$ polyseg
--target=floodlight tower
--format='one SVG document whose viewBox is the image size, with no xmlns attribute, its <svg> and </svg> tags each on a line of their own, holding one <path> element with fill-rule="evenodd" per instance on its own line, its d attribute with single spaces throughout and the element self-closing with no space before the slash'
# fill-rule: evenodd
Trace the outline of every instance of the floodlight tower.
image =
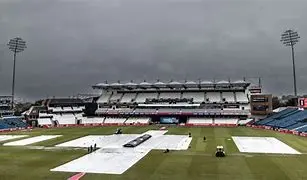
<svg viewBox="0 0 307 180">
<path fill-rule="evenodd" d="M 13 110 L 14 106 L 14 101 L 15 85 L 15 75 L 16 59 L 16 54 L 22 52 L 26 47 L 26 43 L 22 38 L 18 37 L 11 39 L 8 44 L 7 44 L 10 50 L 14 53 L 13 66 L 13 72 L 12 89 L 12 103 L 11 107 Z"/>
<path fill-rule="evenodd" d="M 281 38 L 281 42 L 286 46 L 291 46 L 292 56 L 293 75 L 294 85 L 294 93 L 295 97 L 297 97 L 297 93 L 296 76 L 295 61 L 294 50 L 294 46 L 298 41 L 299 43 L 299 38 L 300 38 L 297 32 L 293 30 L 289 29 L 282 33 Z"/>
</svg>

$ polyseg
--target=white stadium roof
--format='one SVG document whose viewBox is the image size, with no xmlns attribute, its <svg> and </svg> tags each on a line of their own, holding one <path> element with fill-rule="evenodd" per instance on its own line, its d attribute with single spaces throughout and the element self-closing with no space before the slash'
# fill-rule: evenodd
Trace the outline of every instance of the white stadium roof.
<svg viewBox="0 0 307 180">
<path fill-rule="evenodd" d="M 210 84 L 210 85 L 214 83 L 211 81 L 201 81 L 200 85 L 201 84 Z"/>
<path fill-rule="evenodd" d="M 120 84 L 122 83 L 117 82 L 109 84 L 107 83 L 98 83 L 92 86 L 95 89 L 137 89 L 142 88 L 140 89 L 154 88 L 158 88 L 156 89 L 163 88 L 193 88 L 198 87 L 202 88 L 211 87 L 224 87 L 226 86 L 230 88 L 233 87 L 241 87 L 245 88 L 249 86 L 250 84 L 249 82 L 243 81 L 242 80 L 236 81 L 227 81 L 223 80 L 221 81 L 216 82 L 208 81 L 203 81 L 197 82 L 191 81 L 181 82 L 175 81 L 171 81 L 168 83 L 166 83 L 159 81 L 151 83 L 145 81 L 140 83 L 135 83 L 131 82 Z"/>
<path fill-rule="evenodd" d="M 194 81 L 188 81 L 184 83 L 187 84 L 192 85 L 196 85 L 199 84 Z"/>
<path fill-rule="evenodd" d="M 218 81 L 217 84 L 229 84 L 229 81 L 221 80 L 223 81 Z"/>
</svg>

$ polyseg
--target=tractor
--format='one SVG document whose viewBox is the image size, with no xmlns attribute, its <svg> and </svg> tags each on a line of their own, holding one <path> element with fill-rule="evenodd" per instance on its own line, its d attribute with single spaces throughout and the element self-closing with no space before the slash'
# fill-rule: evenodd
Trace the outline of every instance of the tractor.
<svg viewBox="0 0 307 180">
<path fill-rule="evenodd" d="M 215 152 L 216 157 L 225 157 L 226 153 L 225 155 L 224 147 L 222 146 L 217 146 L 216 149 L 216 154 Z"/>
</svg>

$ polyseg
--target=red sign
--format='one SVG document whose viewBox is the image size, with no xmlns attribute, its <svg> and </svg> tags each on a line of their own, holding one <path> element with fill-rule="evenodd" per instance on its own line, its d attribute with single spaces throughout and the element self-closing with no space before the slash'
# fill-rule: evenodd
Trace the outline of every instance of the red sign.
<svg viewBox="0 0 307 180">
<path fill-rule="evenodd" d="M 307 98 L 299 98 L 298 101 L 298 106 L 302 108 L 307 108 Z"/>
</svg>

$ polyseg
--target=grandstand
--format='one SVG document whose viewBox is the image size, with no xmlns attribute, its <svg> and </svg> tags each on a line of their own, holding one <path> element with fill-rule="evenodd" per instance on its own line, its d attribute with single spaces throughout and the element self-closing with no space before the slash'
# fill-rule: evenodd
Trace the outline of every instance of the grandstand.
<svg viewBox="0 0 307 180">
<path fill-rule="evenodd" d="M 250 83 L 243 81 L 221 81 L 217 82 L 203 81 L 196 82 L 192 81 L 181 82 L 173 81 L 166 83 L 159 81 L 152 83 L 144 82 L 138 84 L 131 82 L 123 84 L 118 82 L 109 84 L 105 83 L 100 83 L 93 86 L 94 89 L 99 89 L 103 93 L 98 97 L 91 97 L 93 102 L 85 102 L 79 98 L 54 98 L 41 100 L 41 106 L 32 106 L 25 114 L 28 123 L 34 126 L 64 126 L 93 124 L 102 125 L 131 125 L 157 123 L 165 122 L 163 123 L 178 124 L 185 123 L 188 125 L 202 125 L 233 126 L 238 125 L 239 120 L 243 123 L 250 115 L 250 108 L 248 90 Z"/>
<path fill-rule="evenodd" d="M 24 113 L 25 117 L 29 124 L 33 126 L 54 126 L 71 125 L 78 124 L 80 123 L 83 116 L 83 111 L 85 107 L 85 104 L 81 99 L 77 98 L 53 98 L 51 99 L 45 99 L 41 101 L 41 105 L 39 106 L 32 106 L 28 111 Z M 83 122 L 87 122 L 86 120 Z"/>
<path fill-rule="evenodd" d="M 11 101 L 12 103 L 11 99 L 12 100 L 11 98 L 13 97 L 9 96 L 0 96 L 0 117 L 11 116 L 13 116 L 14 112 L 11 107 Z"/>
<path fill-rule="evenodd" d="M 274 129 L 284 129 L 299 132 L 307 132 L 307 111 L 302 109 L 296 108 L 286 108 L 286 109 L 267 117 L 259 121 L 255 122 L 255 125 L 262 126 L 270 127 Z"/>
<path fill-rule="evenodd" d="M 251 83 L 243 81 L 219 81 L 217 82 L 203 81 L 196 82 L 192 81 L 179 82 L 173 81 L 166 83 L 159 81 L 153 83 L 145 82 L 137 83 L 130 82 L 122 84 L 119 82 L 109 84 L 107 83 L 99 83 L 93 86 L 94 89 L 98 89 L 102 91 L 101 95 L 96 102 L 99 106 L 95 112 L 96 116 L 106 118 L 104 121 L 105 124 L 121 124 L 125 122 L 129 124 L 133 123 L 131 118 L 135 118 L 135 122 L 143 122 L 141 119 L 145 118 L 144 122 L 159 122 L 161 118 L 176 117 L 179 123 L 210 125 L 237 125 L 239 119 L 246 119 L 250 114 L 250 110 L 249 99 L 247 89 Z"/>
<path fill-rule="evenodd" d="M 28 125 L 24 122 L 23 122 L 21 117 L 18 117 L 14 116 L 14 112 L 11 107 L 11 100 L 12 96 L 0 96 L 0 131 L 7 130 L 23 128 L 26 128 L 27 126 Z"/>
</svg>

